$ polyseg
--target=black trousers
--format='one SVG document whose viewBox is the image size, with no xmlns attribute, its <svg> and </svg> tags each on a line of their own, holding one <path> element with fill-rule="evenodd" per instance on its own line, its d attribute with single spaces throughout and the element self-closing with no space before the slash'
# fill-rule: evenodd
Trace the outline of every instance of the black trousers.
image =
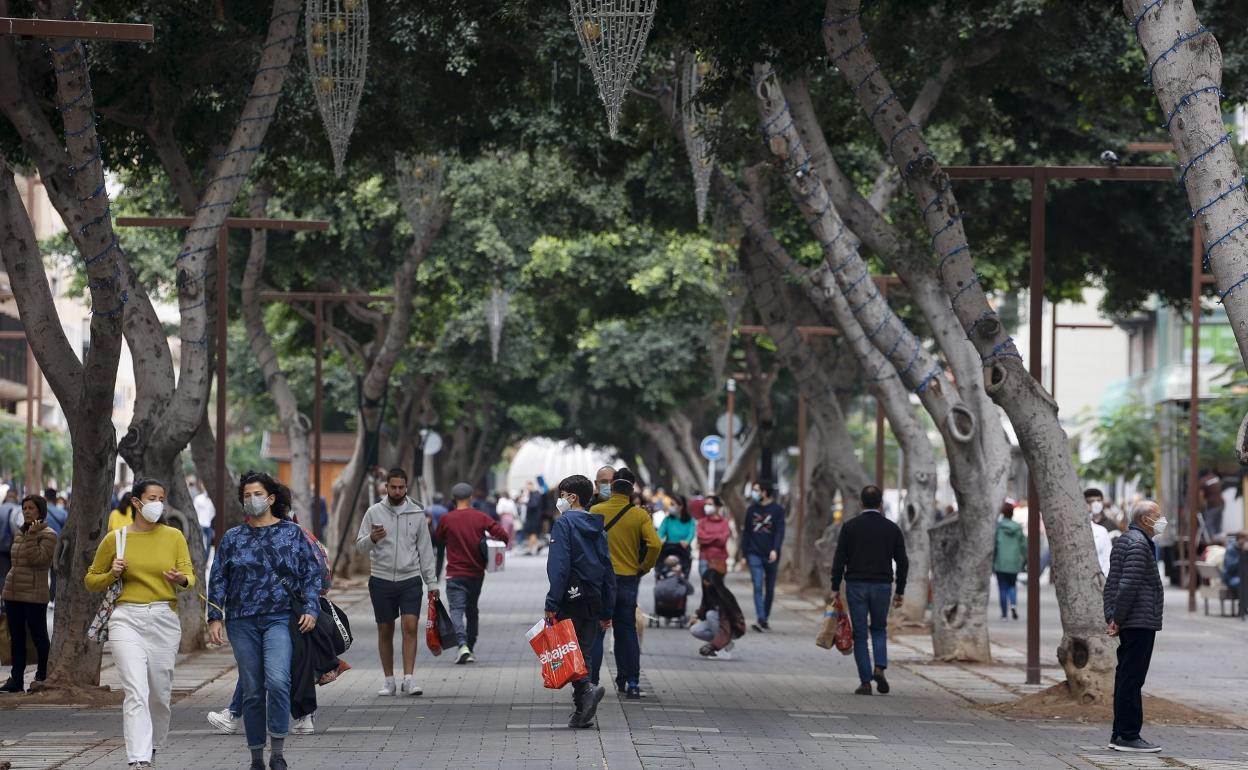
<svg viewBox="0 0 1248 770">
<path fill-rule="evenodd" d="M 1121 629 L 1119 633 L 1120 643 L 1117 653 L 1117 663 L 1115 679 L 1113 736 L 1125 740 L 1139 739 L 1143 720 L 1142 691 L 1151 661 L 1156 632 L 1152 630 L 1138 629 Z"/>
<path fill-rule="evenodd" d="M 599 619 L 590 614 L 571 612 L 561 609 L 557 616 L 559 620 L 569 619 L 573 624 L 577 638 L 577 642 L 585 659 L 587 669 L 590 668 L 592 652 L 597 644 L 602 631 Z M 585 681 L 589 681 L 587 676 Z"/>
<path fill-rule="evenodd" d="M 23 683 L 25 669 L 27 665 L 27 633 L 33 640 L 37 655 L 36 680 L 42 680 L 46 678 L 49 653 L 49 638 L 47 630 L 47 604 L 12 601 L 6 601 L 4 605 L 11 637 L 10 650 L 12 657 L 12 665 L 11 676 L 15 682 Z"/>
</svg>

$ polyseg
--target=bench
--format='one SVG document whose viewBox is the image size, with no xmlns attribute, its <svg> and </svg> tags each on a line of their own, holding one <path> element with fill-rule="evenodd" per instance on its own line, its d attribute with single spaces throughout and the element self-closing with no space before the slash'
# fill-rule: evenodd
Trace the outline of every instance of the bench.
<svg viewBox="0 0 1248 770">
<path fill-rule="evenodd" d="M 1199 593 L 1204 601 L 1204 609 L 1205 615 L 1209 615 L 1209 601 L 1213 599 L 1219 602 L 1220 615 L 1225 617 L 1229 615 L 1233 617 L 1238 615 L 1238 592 L 1225 585 L 1219 567 L 1211 563 L 1198 561 L 1196 566 L 1200 582 Z M 1230 613 L 1226 611 L 1226 604 L 1230 601 Z"/>
</svg>

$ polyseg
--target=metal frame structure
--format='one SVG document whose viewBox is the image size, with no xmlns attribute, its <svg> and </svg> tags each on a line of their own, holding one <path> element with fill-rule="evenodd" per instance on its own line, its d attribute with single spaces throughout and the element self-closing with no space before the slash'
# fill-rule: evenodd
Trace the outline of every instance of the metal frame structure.
<svg viewBox="0 0 1248 770">
<path fill-rule="evenodd" d="M 328 302 L 393 302 L 395 297 L 360 293 L 328 292 L 298 292 L 261 292 L 259 297 L 262 302 L 278 302 L 311 301 L 314 306 L 314 339 L 315 359 L 314 374 L 315 378 L 313 428 L 314 435 L 313 460 L 313 505 L 318 508 L 311 514 L 314 535 L 320 540 L 322 535 L 320 518 L 322 445 L 323 423 L 323 331 L 324 305 Z"/>
<path fill-rule="evenodd" d="M 217 382 L 215 456 L 216 483 L 214 503 L 218 512 L 214 522 L 215 534 L 214 543 L 219 544 L 225 532 L 226 467 L 225 458 L 227 359 L 228 353 L 228 243 L 230 230 L 327 231 L 330 223 L 322 220 L 305 220 L 227 217 L 218 231 L 217 239 L 216 328 L 216 376 Z M 167 217 L 118 217 L 115 223 L 119 227 L 172 228 L 176 229 L 190 227 L 194 220 L 189 216 L 171 216 Z M 319 516 L 314 516 L 314 533 L 319 537 Z"/>
<path fill-rule="evenodd" d="M 1031 218 L 1030 239 L 1031 251 L 1029 284 L 1030 302 L 1029 322 L 1030 348 L 1029 372 L 1038 382 L 1042 381 L 1043 310 L 1045 272 L 1046 224 L 1046 204 L 1045 191 L 1049 180 L 1089 180 L 1135 182 L 1172 182 L 1176 174 L 1171 166 L 1110 166 L 945 166 L 944 170 L 951 180 L 1025 180 L 1031 183 Z M 1040 618 L 1039 566 L 1040 562 L 1040 507 L 1033 480 L 1029 472 L 1028 492 L 1027 619 L 1027 646 L 1026 679 L 1028 684 L 1040 684 L 1039 628 Z"/>
</svg>

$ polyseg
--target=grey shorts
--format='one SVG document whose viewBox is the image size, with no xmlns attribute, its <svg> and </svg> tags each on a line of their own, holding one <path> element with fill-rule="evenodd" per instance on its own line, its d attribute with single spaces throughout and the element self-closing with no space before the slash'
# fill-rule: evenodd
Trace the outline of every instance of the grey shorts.
<svg viewBox="0 0 1248 770">
<path fill-rule="evenodd" d="M 390 581 L 370 576 L 368 588 L 377 624 L 393 624 L 400 614 L 420 617 L 423 592 L 423 583 L 419 576 L 400 581 Z"/>
</svg>

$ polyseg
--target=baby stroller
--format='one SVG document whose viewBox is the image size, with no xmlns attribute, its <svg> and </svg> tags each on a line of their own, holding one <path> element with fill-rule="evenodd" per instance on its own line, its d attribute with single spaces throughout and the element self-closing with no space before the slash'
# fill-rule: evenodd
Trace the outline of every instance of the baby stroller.
<svg viewBox="0 0 1248 770">
<path fill-rule="evenodd" d="M 654 592 L 655 614 L 649 618 L 648 625 L 655 628 L 661 625 L 670 626 L 674 621 L 681 629 L 688 625 L 687 597 L 693 593 L 693 587 L 685 574 L 681 561 L 683 551 L 677 543 L 664 545 L 656 569 L 656 580 Z"/>
</svg>

